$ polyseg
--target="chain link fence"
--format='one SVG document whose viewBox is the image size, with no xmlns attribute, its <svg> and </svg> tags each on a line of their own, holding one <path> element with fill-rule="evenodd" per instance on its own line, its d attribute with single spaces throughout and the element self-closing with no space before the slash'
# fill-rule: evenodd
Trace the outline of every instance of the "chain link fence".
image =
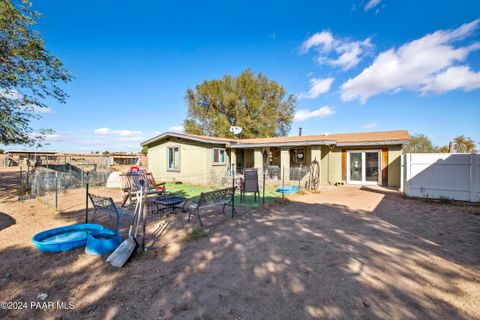
<svg viewBox="0 0 480 320">
<path fill-rule="evenodd" d="M 77 166 L 66 165 L 47 168 L 40 167 L 30 171 L 19 172 L 19 195 L 26 199 L 35 198 L 49 207 L 61 211 L 85 208 L 86 204 L 86 193 L 87 171 Z M 262 170 L 258 170 L 258 181 L 261 199 L 265 195 L 266 203 L 270 203 L 285 196 L 281 189 L 286 189 L 288 194 L 296 193 L 309 188 L 312 175 L 308 166 L 300 167 L 283 168 L 276 166 L 269 166 L 265 172 L 265 182 Z M 168 193 L 177 193 L 189 198 L 199 196 L 201 192 L 206 192 L 216 189 L 228 187 L 233 185 L 237 186 L 237 193 L 239 197 L 243 176 L 235 173 L 235 180 L 230 170 L 227 175 L 212 177 L 211 173 L 185 176 L 180 175 L 165 181 L 165 188 Z M 101 171 L 91 170 L 88 175 L 90 193 L 110 197 L 121 202 L 123 195 L 120 184 L 113 188 L 107 188 L 106 185 L 111 171 Z M 257 202 L 253 195 L 247 194 L 247 201 L 238 204 L 253 207 L 261 205 L 263 201 Z M 156 177 L 157 183 L 161 182 L 161 177 Z"/>
<path fill-rule="evenodd" d="M 59 171 L 41 168 L 36 170 L 32 173 L 28 183 L 28 187 L 30 198 L 35 198 L 49 207 L 54 208 L 60 211 L 64 211 L 80 205 L 85 205 L 85 199 L 80 195 L 85 193 L 85 189 L 87 181 L 87 172 L 82 170 L 68 171 Z M 106 171 L 94 171 L 88 173 L 88 177 L 89 185 L 92 190 L 99 190 L 104 189 L 110 172 Z"/>
</svg>

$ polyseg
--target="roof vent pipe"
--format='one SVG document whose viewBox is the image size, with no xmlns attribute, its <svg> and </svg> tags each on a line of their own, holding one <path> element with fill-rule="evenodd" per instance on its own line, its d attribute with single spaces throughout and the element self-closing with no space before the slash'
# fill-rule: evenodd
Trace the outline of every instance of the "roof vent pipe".
<svg viewBox="0 0 480 320">
<path fill-rule="evenodd" d="M 299 136 L 302 136 L 302 127 L 300 127 L 299 130 Z"/>
</svg>

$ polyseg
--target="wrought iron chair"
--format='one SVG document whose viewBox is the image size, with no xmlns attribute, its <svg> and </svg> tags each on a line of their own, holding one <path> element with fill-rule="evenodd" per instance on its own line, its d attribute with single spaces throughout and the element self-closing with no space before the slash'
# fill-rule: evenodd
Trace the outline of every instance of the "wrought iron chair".
<svg viewBox="0 0 480 320">
<path fill-rule="evenodd" d="M 93 217 L 93 221 L 95 221 L 97 211 L 102 211 L 108 214 L 110 219 L 115 219 L 115 230 L 118 230 L 119 223 L 121 218 L 133 218 L 135 213 L 134 212 L 134 208 L 135 202 L 129 205 L 128 209 L 118 208 L 115 204 L 112 198 L 99 196 L 94 194 L 88 193 L 88 196 L 93 205 L 94 209 Z"/>
</svg>

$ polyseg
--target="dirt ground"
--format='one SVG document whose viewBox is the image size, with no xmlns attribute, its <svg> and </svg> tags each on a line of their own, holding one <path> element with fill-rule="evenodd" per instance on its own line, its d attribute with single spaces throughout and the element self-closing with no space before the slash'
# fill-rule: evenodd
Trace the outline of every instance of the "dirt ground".
<svg viewBox="0 0 480 320">
<path fill-rule="evenodd" d="M 30 239 L 38 231 L 83 221 L 83 207 L 78 204 L 65 213 L 57 213 L 36 200 L 18 202 L 14 192 L 15 172 L 3 169 L 0 173 L 0 301 L 13 301 L 28 304 L 24 310 L 0 310 L 0 318 L 15 319 L 302 319 L 314 318 L 330 319 L 480 319 L 480 207 L 476 205 L 454 205 L 403 199 L 400 194 L 386 190 L 355 187 L 324 188 L 319 192 L 295 197 L 285 203 L 251 211 L 242 208 L 235 220 L 216 211 L 206 213 L 204 220 L 207 237 L 191 242 L 183 242 L 185 216 L 179 214 L 176 229 L 172 219 L 150 219 L 147 241 L 149 248 L 145 253 L 136 256 L 121 269 L 116 269 L 104 262 L 105 257 L 89 256 L 81 249 L 63 253 L 49 254 L 37 252 Z M 41 308 L 39 296 L 42 292 L 48 295 L 44 302 L 63 302 L 62 307 Z M 82 203 L 83 191 L 71 192 L 72 204 Z M 112 189 L 109 193 L 120 201 L 120 192 Z"/>
</svg>

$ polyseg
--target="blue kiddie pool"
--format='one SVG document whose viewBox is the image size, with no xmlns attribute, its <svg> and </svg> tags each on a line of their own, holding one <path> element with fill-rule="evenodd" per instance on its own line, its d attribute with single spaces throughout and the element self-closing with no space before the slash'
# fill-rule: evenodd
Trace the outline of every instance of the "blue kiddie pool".
<svg viewBox="0 0 480 320">
<path fill-rule="evenodd" d="M 284 193 L 294 193 L 298 192 L 300 188 L 297 186 L 286 186 L 284 187 L 279 187 L 277 190 L 277 192 Z"/>
<path fill-rule="evenodd" d="M 87 237 L 85 252 L 92 255 L 101 255 L 113 252 L 117 248 L 121 242 L 121 238 L 118 231 L 106 229 L 90 232 Z"/>
<path fill-rule="evenodd" d="M 68 226 L 47 230 L 39 233 L 34 236 L 32 240 L 38 250 L 45 252 L 60 252 L 67 251 L 86 246 L 88 234 L 105 228 L 101 225 L 97 224 L 77 224 L 75 225 Z"/>
</svg>

